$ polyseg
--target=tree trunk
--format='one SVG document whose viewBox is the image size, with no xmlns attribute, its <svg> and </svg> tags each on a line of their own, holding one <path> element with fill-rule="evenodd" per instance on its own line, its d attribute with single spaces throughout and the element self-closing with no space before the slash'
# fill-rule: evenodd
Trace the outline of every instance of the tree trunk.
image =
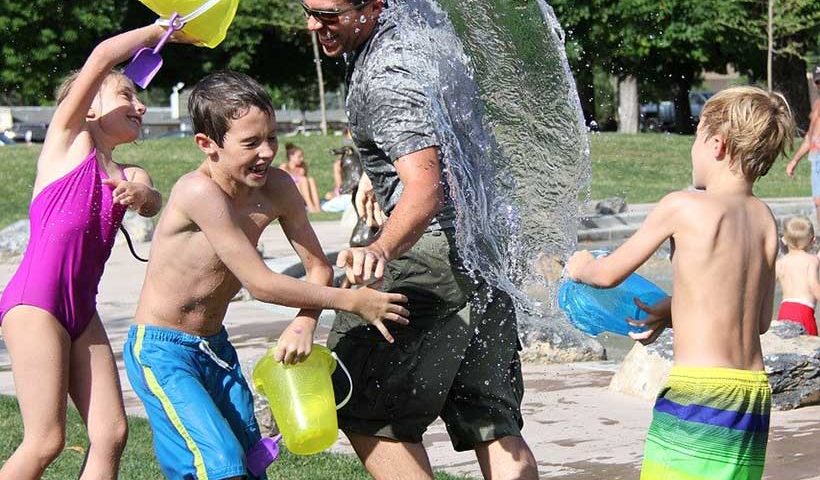
<svg viewBox="0 0 820 480">
<path fill-rule="evenodd" d="M 691 79 L 685 76 L 679 78 L 676 83 L 674 104 L 675 106 L 675 132 L 682 134 L 692 134 L 695 130 L 694 121 L 692 117 L 691 106 L 689 98 L 689 94 L 691 89 Z"/>
<path fill-rule="evenodd" d="M 631 75 L 619 80 L 618 89 L 619 99 L 618 116 L 619 114 L 618 133 L 638 133 L 639 125 L 638 121 L 639 115 L 639 109 L 637 79 Z"/>
<path fill-rule="evenodd" d="M 317 34 L 314 30 L 311 34 L 311 37 L 313 46 L 314 60 L 316 68 L 319 90 L 319 94 L 321 114 L 321 118 L 320 127 L 323 135 L 327 135 L 327 121 L 323 75 L 321 64 L 321 60 L 318 43 Z"/>
<path fill-rule="evenodd" d="M 780 56 L 775 55 L 773 59 L 773 87 L 775 91 L 782 93 L 788 102 L 798 127 L 803 132 L 808 128 L 811 108 L 810 99 L 806 77 L 807 66 L 803 59 L 795 56 L 787 55 Z"/>
</svg>

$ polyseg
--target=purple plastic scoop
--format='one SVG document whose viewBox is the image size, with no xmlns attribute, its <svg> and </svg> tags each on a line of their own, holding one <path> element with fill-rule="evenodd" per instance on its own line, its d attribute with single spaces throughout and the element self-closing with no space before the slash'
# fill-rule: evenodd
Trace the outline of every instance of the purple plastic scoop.
<svg viewBox="0 0 820 480">
<path fill-rule="evenodd" d="M 281 438 L 281 433 L 272 438 L 263 438 L 246 452 L 246 462 L 248 470 L 255 476 L 261 476 L 266 470 L 269 465 L 279 457 L 279 447 L 278 443 Z"/>
<path fill-rule="evenodd" d="M 161 39 L 154 48 L 143 48 L 138 51 L 123 72 L 129 78 L 137 85 L 145 89 L 162 66 L 163 60 L 159 52 L 170 37 L 175 31 L 180 30 L 183 26 L 178 13 L 174 12 L 169 19 L 169 24 L 167 30 Z"/>
</svg>

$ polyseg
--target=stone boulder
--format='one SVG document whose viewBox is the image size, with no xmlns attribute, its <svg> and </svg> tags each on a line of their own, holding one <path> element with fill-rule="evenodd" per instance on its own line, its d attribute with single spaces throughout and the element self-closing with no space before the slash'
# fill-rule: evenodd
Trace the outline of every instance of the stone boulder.
<svg viewBox="0 0 820 480">
<path fill-rule="evenodd" d="M 610 198 L 599 201 L 595 204 L 594 210 L 597 215 L 613 215 L 626 212 L 628 207 L 624 198 L 614 197 L 615 198 Z"/>
<path fill-rule="evenodd" d="M 0 231 L 0 262 L 13 262 L 19 260 L 25 251 L 28 243 L 30 229 L 29 228 L 29 221 L 25 219 L 13 223 Z"/>
<path fill-rule="evenodd" d="M 806 336 L 802 327 L 794 323 L 774 321 L 769 331 L 761 337 L 765 368 L 768 375 L 773 395 L 772 399 L 773 409 L 786 410 L 820 403 L 820 337 Z M 610 390 L 639 397 L 649 400 L 654 399 L 666 380 L 668 373 L 672 366 L 672 331 L 665 331 L 656 342 L 646 348 L 637 342 L 622 363 L 610 383 Z"/>
<path fill-rule="evenodd" d="M 542 317 L 530 317 L 518 311 L 518 322 L 519 330 L 524 346 L 520 354 L 522 361 L 533 363 L 561 363 L 604 360 L 606 356 L 606 352 L 603 346 L 594 338 L 588 336 L 570 325 L 564 318 L 553 316 L 547 321 Z"/>
<path fill-rule="evenodd" d="M 779 409 L 786 410 L 820 403 L 820 337 L 801 335 L 805 332 L 802 326 L 792 322 L 773 322 L 771 330 L 761 337 L 765 365 L 773 395 L 773 404 Z"/>
<path fill-rule="evenodd" d="M 649 400 L 654 399 L 666 381 L 668 374 L 672 367 L 672 334 L 671 330 L 667 330 L 653 343 L 646 347 L 637 342 L 626 356 L 610 382 L 609 388 L 613 391 L 630 395 Z"/>
</svg>

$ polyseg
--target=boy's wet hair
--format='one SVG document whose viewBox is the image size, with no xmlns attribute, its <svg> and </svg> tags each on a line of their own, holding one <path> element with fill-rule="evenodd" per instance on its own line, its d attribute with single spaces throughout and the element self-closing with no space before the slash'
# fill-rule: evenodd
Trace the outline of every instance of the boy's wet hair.
<svg viewBox="0 0 820 480">
<path fill-rule="evenodd" d="M 67 97 L 70 91 L 79 75 L 80 70 L 74 70 L 65 77 L 55 92 L 55 97 L 58 106 Z M 135 91 L 136 89 L 132 80 L 125 75 L 122 71 L 114 69 L 106 76 L 100 88 L 113 79 L 127 82 Z"/>
<path fill-rule="evenodd" d="M 274 117 L 274 110 L 270 96 L 262 86 L 248 75 L 242 73 L 230 71 L 224 71 L 211 74 L 199 81 L 194 88 L 188 100 L 188 109 L 192 119 L 194 133 L 202 133 L 222 147 L 225 135 L 230 128 L 231 121 L 239 118 L 246 114 L 251 107 L 256 107 L 266 113 L 270 117 Z"/>
<path fill-rule="evenodd" d="M 814 230 L 813 225 L 810 219 L 804 216 L 795 216 L 788 220 L 784 225 L 783 240 L 788 247 L 796 249 L 805 250 L 809 248 L 814 238 Z"/>
<path fill-rule="evenodd" d="M 719 92 L 708 100 L 704 106 L 700 118 L 700 126 L 708 138 L 717 135 L 723 136 L 726 147 L 726 152 L 734 162 L 738 162 L 745 177 L 752 182 L 766 174 L 776 159 L 791 147 L 795 133 L 795 123 L 789 106 L 782 94 L 766 91 L 756 87 L 745 86 L 730 88 Z"/>
</svg>

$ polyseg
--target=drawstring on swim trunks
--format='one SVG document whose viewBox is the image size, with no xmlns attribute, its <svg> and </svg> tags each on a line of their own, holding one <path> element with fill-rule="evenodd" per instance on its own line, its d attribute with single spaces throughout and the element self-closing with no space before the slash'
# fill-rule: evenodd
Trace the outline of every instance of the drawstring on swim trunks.
<svg viewBox="0 0 820 480">
<path fill-rule="evenodd" d="M 199 344 L 199 350 L 207 355 L 219 366 L 224 369 L 229 371 L 232 370 L 231 366 L 226 362 L 219 358 L 216 354 L 210 347 L 208 341 L 202 340 Z"/>
</svg>

